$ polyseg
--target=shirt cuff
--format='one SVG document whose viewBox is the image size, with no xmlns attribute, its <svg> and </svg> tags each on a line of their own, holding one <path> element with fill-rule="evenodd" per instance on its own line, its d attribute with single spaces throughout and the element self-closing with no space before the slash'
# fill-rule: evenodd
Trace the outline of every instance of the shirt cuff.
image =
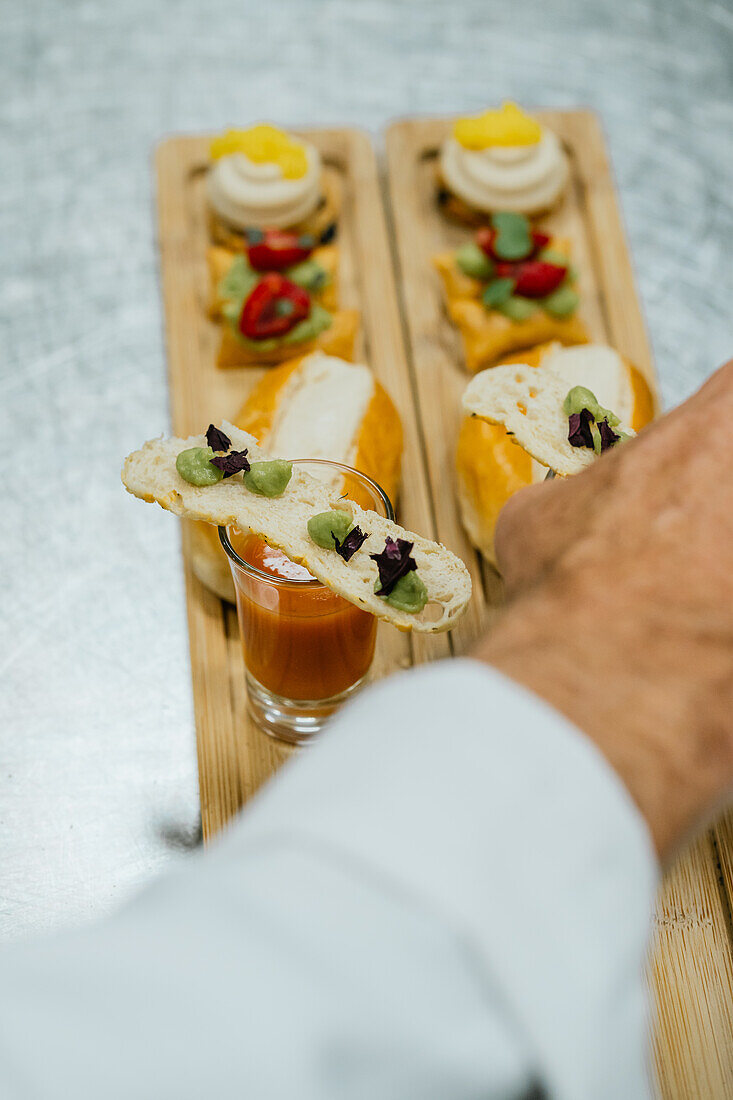
<svg viewBox="0 0 733 1100">
<path fill-rule="evenodd" d="M 642 970 L 657 867 L 646 826 L 619 778 L 587 737 L 540 699 L 482 663 L 464 659 L 431 664 L 391 678 L 363 694 L 343 711 L 323 738 L 275 778 L 223 844 L 249 846 L 264 836 L 294 836 L 336 852 L 379 875 L 387 888 L 406 891 L 453 928 L 493 985 L 497 983 L 551 1094 L 567 1097 L 636 1096 L 645 1075 L 645 1015 Z"/>
</svg>

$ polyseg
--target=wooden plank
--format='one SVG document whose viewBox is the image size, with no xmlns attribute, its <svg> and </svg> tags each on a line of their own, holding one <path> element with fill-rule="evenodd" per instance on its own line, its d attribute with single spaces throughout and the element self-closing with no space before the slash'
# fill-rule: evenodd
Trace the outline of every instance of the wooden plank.
<svg viewBox="0 0 733 1100">
<path fill-rule="evenodd" d="M 208 276 L 205 260 L 208 234 L 204 185 L 209 137 L 174 137 L 162 142 L 157 151 L 159 245 L 166 324 L 172 428 L 178 434 L 194 433 L 211 420 L 233 416 L 262 373 L 261 369 L 218 370 L 214 365 L 219 329 L 206 315 Z M 392 395 L 401 413 L 405 431 L 405 450 L 399 518 L 408 526 L 430 535 L 434 530 L 434 519 L 412 394 L 375 158 L 368 136 L 355 130 L 308 131 L 307 137 L 319 147 L 325 163 L 341 175 L 343 207 L 339 221 L 341 305 L 362 310 L 361 354 Z M 234 611 L 212 596 L 187 569 L 186 588 L 204 839 L 208 840 L 293 751 L 263 735 L 248 718 L 243 663 Z M 375 677 L 422 660 L 450 655 L 448 637 L 411 639 L 389 627 L 380 627 L 373 671 Z M 184 529 L 183 546 L 186 557 L 187 536 Z"/>
<path fill-rule="evenodd" d="M 713 830 L 713 841 L 718 862 L 721 881 L 731 926 L 733 930 L 733 812 L 729 811 L 720 817 Z"/>
<path fill-rule="evenodd" d="M 688 1100 L 692 1098 L 721 1098 L 733 1096 L 733 973 L 728 921 L 719 887 L 713 839 L 709 834 L 695 843 L 670 869 L 661 887 L 654 914 L 649 971 L 656 1016 L 653 1034 L 655 1063 L 660 1093 L 666 1100 Z"/>
<path fill-rule="evenodd" d="M 423 119 L 394 123 L 387 132 L 389 198 L 410 360 L 423 437 L 428 442 L 427 461 L 438 536 L 473 566 L 474 579 L 483 575 L 484 587 L 475 585 L 475 612 L 453 633 L 458 652 L 464 651 L 500 603 L 500 586 L 494 570 L 478 561 L 462 531 L 456 501 L 453 455 L 461 417 L 460 399 L 468 379 L 457 334 L 444 313 L 441 287 L 431 265 L 432 254 L 467 240 L 469 232 L 446 221 L 435 203 L 435 161 L 439 147 L 449 128 L 449 120 Z M 649 976 L 656 1005 L 655 1058 L 661 1093 L 665 1098 L 733 1096 L 733 989 L 727 903 L 720 890 L 713 840 L 707 836 L 682 856 L 663 882 L 656 904 Z M 633 273 L 600 125 L 593 114 L 586 111 L 539 112 L 563 141 L 571 162 L 571 186 L 562 206 L 543 222 L 559 235 L 570 236 L 580 273 L 581 312 L 593 339 L 613 345 L 645 373 L 658 400 L 658 384 L 634 284 Z M 729 828 L 721 838 L 730 853 L 733 834 Z M 728 883 L 732 882 L 733 866 L 727 866 Z"/>
</svg>

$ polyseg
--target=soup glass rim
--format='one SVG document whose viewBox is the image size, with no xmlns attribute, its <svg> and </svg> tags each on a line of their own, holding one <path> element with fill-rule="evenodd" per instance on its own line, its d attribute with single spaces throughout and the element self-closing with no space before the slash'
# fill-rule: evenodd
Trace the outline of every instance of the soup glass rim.
<svg viewBox="0 0 733 1100">
<path fill-rule="evenodd" d="M 230 560 L 247 573 L 259 579 L 279 587 L 305 588 L 312 587 L 328 587 L 316 578 L 307 579 L 281 578 L 266 572 L 247 562 L 236 552 L 229 538 L 227 526 L 219 525 L 218 530 L 220 543 Z M 390 499 L 385 491 L 374 479 L 347 464 L 326 459 L 299 458 L 291 460 L 294 465 L 302 464 L 317 465 L 332 467 L 359 478 L 373 490 L 384 506 L 386 519 L 394 521 L 394 510 Z"/>
</svg>

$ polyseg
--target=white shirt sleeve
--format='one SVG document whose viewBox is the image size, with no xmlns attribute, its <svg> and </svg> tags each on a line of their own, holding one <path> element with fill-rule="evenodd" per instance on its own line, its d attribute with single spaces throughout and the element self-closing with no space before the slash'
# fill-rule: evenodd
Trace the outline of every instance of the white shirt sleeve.
<svg viewBox="0 0 733 1100">
<path fill-rule="evenodd" d="M 8 1100 L 198 1100 L 205 1095 L 224 1100 L 469 1100 L 546 1096 L 574 1100 L 631 1100 L 648 1095 L 642 969 L 656 868 L 646 828 L 618 778 L 586 738 L 541 701 L 482 664 L 464 660 L 431 665 L 391 678 L 354 701 L 320 740 L 280 773 L 218 844 L 150 887 L 114 917 L 90 929 L 0 952 L 0 1095 Z"/>
</svg>

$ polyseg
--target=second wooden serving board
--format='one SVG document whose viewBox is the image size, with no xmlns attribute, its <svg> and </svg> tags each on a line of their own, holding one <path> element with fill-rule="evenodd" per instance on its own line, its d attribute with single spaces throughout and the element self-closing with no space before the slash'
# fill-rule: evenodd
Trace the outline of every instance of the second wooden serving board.
<svg viewBox="0 0 733 1100">
<path fill-rule="evenodd" d="M 471 548 L 461 526 L 456 499 L 453 458 L 460 419 L 460 398 L 470 376 L 465 372 L 459 337 L 443 310 L 441 288 L 430 257 L 470 239 L 471 231 L 446 221 L 436 202 L 436 163 L 440 144 L 451 130 L 447 119 L 419 119 L 394 123 L 386 133 L 390 211 L 410 368 L 417 403 L 438 535 L 472 567 L 478 608 L 454 633 L 458 651 L 463 651 L 498 596 L 498 577 Z M 660 1093 L 668 1100 L 733 1097 L 733 971 L 731 967 L 731 826 L 725 822 L 695 843 L 666 875 L 657 899 L 649 974 L 656 1007 L 654 1050 Z M 658 384 L 634 282 L 633 273 L 601 127 L 595 114 L 581 110 L 536 113 L 560 137 L 571 164 L 570 186 L 561 206 L 540 224 L 572 241 L 573 259 L 580 271 L 581 315 L 593 340 L 609 344 L 641 368 L 658 400 Z"/>
<path fill-rule="evenodd" d="M 232 417 L 266 368 L 219 369 L 214 365 L 220 330 L 207 316 L 209 285 L 205 251 L 210 242 L 204 185 L 210 137 L 183 137 L 165 139 L 157 149 L 159 243 L 167 341 L 172 428 L 179 436 L 201 432 L 209 422 Z M 403 420 L 405 439 L 401 491 L 397 503 L 398 519 L 410 528 L 432 536 L 435 530 L 410 375 L 405 358 L 403 335 L 376 162 L 370 139 L 358 130 L 312 130 L 305 135 L 318 146 L 325 164 L 339 176 L 343 194 L 337 241 L 340 259 L 339 281 L 341 306 L 361 311 L 361 333 L 356 358 L 369 364 L 394 399 Z M 204 839 L 211 838 L 292 751 L 257 730 L 247 713 L 243 663 L 235 609 L 212 595 L 192 574 L 186 553 L 187 533 L 184 524 L 183 535 L 189 633 Z M 380 625 L 373 673 L 375 677 L 418 661 L 449 655 L 450 645 L 447 635 L 410 637 Z"/>
<path fill-rule="evenodd" d="M 308 132 L 329 167 L 340 175 L 344 198 L 339 227 L 341 305 L 362 311 L 362 335 L 357 357 L 369 364 L 397 402 L 405 426 L 405 455 L 397 518 L 407 526 L 439 539 L 465 559 L 475 581 L 470 611 L 450 636 L 408 638 L 385 626 L 380 627 L 374 676 L 419 662 L 466 651 L 501 603 L 501 581 L 466 542 L 457 511 L 453 469 L 460 396 L 467 381 L 457 336 L 444 314 L 437 277 L 430 262 L 433 253 L 468 239 L 469 233 L 446 222 L 435 203 L 434 169 L 438 146 L 450 124 L 444 119 L 396 122 L 388 131 L 388 201 L 386 211 L 370 139 L 356 130 L 337 129 Z M 729 827 L 724 824 L 694 845 L 667 877 L 657 902 L 650 974 L 657 1004 L 655 1054 L 661 1093 L 667 1098 L 733 1096 L 733 973 L 731 969 Z M 219 370 L 214 365 L 218 333 L 206 314 L 208 228 L 204 187 L 209 137 L 173 137 L 160 144 L 157 155 L 159 237 L 169 365 L 172 428 L 178 435 L 201 431 L 209 421 L 232 416 L 263 371 L 255 369 Z M 209 593 L 190 572 L 184 530 L 184 559 L 204 838 L 212 837 L 291 752 L 257 730 L 248 718 L 242 657 L 235 610 Z M 600 127 L 589 111 L 544 113 L 543 117 L 563 139 L 573 172 L 569 196 L 547 224 L 571 238 L 581 277 L 584 318 L 594 339 L 610 343 L 644 370 L 656 393 L 656 382 Z"/>
</svg>

